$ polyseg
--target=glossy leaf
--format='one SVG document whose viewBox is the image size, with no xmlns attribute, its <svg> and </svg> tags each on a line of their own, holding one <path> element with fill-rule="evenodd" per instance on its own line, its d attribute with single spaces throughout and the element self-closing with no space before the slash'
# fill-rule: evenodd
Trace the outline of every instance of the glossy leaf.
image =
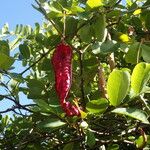
<svg viewBox="0 0 150 150">
<path fill-rule="evenodd" d="M 44 121 L 43 121 L 38 124 L 39 127 L 42 128 L 55 128 L 64 126 L 66 123 L 61 121 L 62 120 L 54 119 L 49 119 Z"/>
<path fill-rule="evenodd" d="M 20 53 L 22 54 L 23 58 L 28 59 L 30 58 L 30 51 L 28 45 L 24 44 L 20 44 L 19 47 Z"/>
<path fill-rule="evenodd" d="M 0 68 L 6 70 L 8 70 L 12 65 L 14 63 L 14 59 L 10 57 L 3 53 L 0 53 Z"/>
<path fill-rule="evenodd" d="M 7 42 L 3 40 L 4 41 L 0 41 L 0 52 L 5 54 L 5 55 L 9 56 L 9 46 Z"/>
<path fill-rule="evenodd" d="M 79 32 L 80 37 L 83 42 L 90 42 L 92 38 L 92 33 L 91 29 L 92 29 L 90 25 L 86 25 L 85 27 L 80 29 Z"/>
<path fill-rule="evenodd" d="M 134 93 L 134 96 L 139 95 L 142 90 L 147 83 L 148 79 L 149 81 L 150 75 L 150 64 L 149 64 L 142 62 L 138 64 L 137 64 L 134 69 L 132 73 L 131 80 L 131 87 Z"/>
<path fill-rule="evenodd" d="M 145 62 L 146 62 L 150 63 L 150 46 L 148 46 L 144 44 L 142 46 L 142 56 Z"/>
<path fill-rule="evenodd" d="M 72 38 L 76 33 L 77 25 L 78 22 L 76 21 L 78 20 L 72 17 L 70 17 L 66 19 L 66 29 L 65 33 L 66 31 L 66 35 L 68 38 Z"/>
<path fill-rule="evenodd" d="M 95 139 L 94 133 L 89 130 L 87 130 L 86 135 L 86 139 L 87 145 L 91 148 L 96 144 L 96 140 Z"/>
<path fill-rule="evenodd" d="M 110 40 L 107 41 L 103 43 L 102 44 L 100 48 L 101 49 L 101 53 L 106 54 L 117 51 L 120 45 L 119 43 L 115 43 L 114 41 L 108 41 Z"/>
<path fill-rule="evenodd" d="M 48 112 L 53 112 L 52 106 L 51 108 L 44 100 L 34 100 L 35 103 L 40 107 L 41 111 Z"/>
<path fill-rule="evenodd" d="M 149 121 L 147 120 L 147 116 L 144 111 L 140 110 L 141 109 L 131 108 L 117 108 L 112 111 L 114 113 L 125 115 L 133 118 L 139 120 L 144 123 L 147 124 L 149 124 Z"/>
<path fill-rule="evenodd" d="M 129 88 L 130 82 L 130 75 L 127 71 L 121 70 L 114 70 L 109 76 L 107 85 L 107 89 L 109 100 L 111 105 L 116 106 L 118 106 L 126 96 Z"/>
<path fill-rule="evenodd" d="M 64 150 L 73 150 L 74 144 L 74 142 L 69 142 L 71 143 L 66 144 L 63 149 Z"/>
<path fill-rule="evenodd" d="M 93 29 L 93 30 L 95 34 L 95 38 L 96 36 L 97 40 L 101 42 L 102 41 L 104 41 L 105 37 L 104 38 L 105 33 L 106 23 L 106 18 L 105 14 L 99 14 L 95 19 L 95 23 L 94 21 L 92 25 Z"/>
<path fill-rule="evenodd" d="M 137 43 L 133 43 L 132 46 L 131 44 L 128 51 L 126 55 L 125 54 L 125 59 L 127 63 L 129 63 L 136 64 L 137 62 L 138 57 L 137 59 L 138 55 L 139 47 L 139 42 L 135 42 Z"/>
<path fill-rule="evenodd" d="M 103 0 L 88 0 L 86 3 L 86 5 L 90 7 L 91 8 L 100 7 L 98 6 L 103 6 Z"/>
<path fill-rule="evenodd" d="M 42 98 L 43 96 L 42 91 L 44 91 L 45 85 L 44 87 L 44 83 L 38 80 L 34 79 L 30 79 L 30 81 L 29 79 L 27 85 L 29 89 L 28 98 L 34 98 L 34 99 L 38 98 Z"/>
<path fill-rule="evenodd" d="M 98 113 L 102 113 L 107 109 L 108 105 L 107 99 L 101 98 L 103 99 L 93 100 L 87 103 L 86 108 L 90 113 L 96 113 L 94 114 Z"/>
</svg>

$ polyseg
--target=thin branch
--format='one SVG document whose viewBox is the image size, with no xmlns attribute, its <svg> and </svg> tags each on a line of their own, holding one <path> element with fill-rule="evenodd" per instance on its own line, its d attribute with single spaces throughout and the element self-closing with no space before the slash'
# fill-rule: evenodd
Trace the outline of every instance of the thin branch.
<svg viewBox="0 0 150 150">
<path fill-rule="evenodd" d="M 140 96 L 140 98 L 142 102 L 149 114 L 150 114 L 150 106 L 149 108 L 147 101 L 146 103 L 146 99 L 142 96 Z"/>
<path fill-rule="evenodd" d="M 12 108 L 9 108 L 3 111 L 0 111 L 0 114 L 6 113 L 12 111 L 16 113 L 18 113 L 14 110 L 17 109 L 23 109 L 19 107 L 21 106 L 15 105 L 17 106 L 13 106 Z M 25 105 L 21 105 L 23 108 L 33 106 L 37 105 L 35 104 L 29 104 Z"/>
<path fill-rule="evenodd" d="M 39 0 L 35 0 L 35 1 L 39 7 L 39 8 L 41 12 L 45 17 L 49 22 L 50 20 L 50 22 L 56 30 L 61 37 L 63 37 L 63 33 L 62 35 L 61 31 L 59 31 L 59 30 L 55 24 L 54 21 L 49 18 L 45 10 L 41 5 L 40 2 L 37 1 Z"/>
<path fill-rule="evenodd" d="M 22 75 L 34 66 L 39 62 L 47 55 L 49 54 L 52 49 L 54 49 L 54 47 L 52 48 L 47 52 L 43 54 L 40 58 L 27 68 L 22 72 L 19 74 Z"/>
<path fill-rule="evenodd" d="M 135 10 L 140 9 L 145 9 L 150 7 L 150 5 L 146 5 L 148 6 L 144 6 L 130 10 L 128 10 L 123 12 L 123 15 L 134 12 Z"/>
<path fill-rule="evenodd" d="M 63 16 L 63 22 L 64 20 L 63 29 L 63 35 L 62 39 L 64 42 L 65 36 L 66 38 L 65 32 L 66 34 L 66 11 L 64 11 Z"/>
<path fill-rule="evenodd" d="M 142 38 L 138 48 L 137 55 L 137 65 L 139 62 L 140 55 L 141 49 L 141 45 L 143 44 L 144 40 L 144 38 Z"/>
<path fill-rule="evenodd" d="M 113 6 L 115 7 L 123 0 L 118 0 L 118 2 Z"/>
<path fill-rule="evenodd" d="M 12 101 L 13 102 L 17 105 L 18 108 L 23 109 L 25 110 L 33 113 L 33 111 L 25 107 L 29 106 L 27 105 L 22 105 L 19 103 L 20 102 L 8 96 L 4 95 L 1 95 L 0 93 L 0 96 Z"/>
<path fill-rule="evenodd" d="M 80 83 L 81 91 L 82 99 L 82 103 L 83 109 L 84 109 L 86 105 L 85 100 L 84 86 L 83 72 L 83 54 L 80 50 L 79 54 L 79 58 L 80 68 Z"/>
</svg>

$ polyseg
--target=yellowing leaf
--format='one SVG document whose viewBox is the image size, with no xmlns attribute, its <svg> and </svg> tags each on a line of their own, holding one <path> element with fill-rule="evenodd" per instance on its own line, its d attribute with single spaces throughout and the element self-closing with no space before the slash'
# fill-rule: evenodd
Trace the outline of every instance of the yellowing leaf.
<svg viewBox="0 0 150 150">
<path fill-rule="evenodd" d="M 119 38 L 122 42 L 126 43 L 130 41 L 130 37 L 126 34 L 121 34 L 119 37 Z"/>
<path fill-rule="evenodd" d="M 86 113 L 80 109 L 79 112 L 80 110 L 81 118 L 83 119 L 87 117 L 87 113 Z"/>
<path fill-rule="evenodd" d="M 76 99 L 73 101 L 76 106 L 78 109 L 81 115 L 82 120 L 83 119 L 87 117 L 87 113 L 86 113 L 80 109 L 79 105 L 78 104 L 78 100 Z"/>
<path fill-rule="evenodd" d="M 140 9 L 138 9 L 134 11 L 133 14 L 134 15 L 138 15 L 143 11 Z"/>
<path fill-rule="evenodd" d="M 88 0 L 86 4 L 91 8 L 100 7 L 98 6 L 103 6 L 103 0 Z"/>
</svg>

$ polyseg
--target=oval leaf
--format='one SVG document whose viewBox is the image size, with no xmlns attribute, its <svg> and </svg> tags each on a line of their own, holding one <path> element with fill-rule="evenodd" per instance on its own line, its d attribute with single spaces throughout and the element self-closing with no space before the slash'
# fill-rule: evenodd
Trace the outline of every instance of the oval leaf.
<svg viewBox="0 0 150 150">
<path fill-rule="evenodd" d="M 134 97 L 135 96 L 139 95 L 142 91 L 143 89 L 150 77 L 150 64 L 149 64 L 142 62 L 138 64 L 137 64 L 134 69 L 131 77 L 131 87 L 134 93 Z"/>
<path fill-rule="evenodd" d="M 145 113 L 143 113 L 145 112 L 139 109 L 131 108 L 117 108 L 112 111 L 114 113 L 125 115 L 133 118 L 139 120 L 144 123 L 147 124 L 149 124 L 149 120 L 148 122 L 147 117 Z"/>
<path fill-rule="evenodd" d="M 107 99 L 102 98 L 102 99 L 97 100 L 93 100 L 87 103 L 86 108 L 90 113 L 102 113 L 107 109 L 108 105 Z"/>
<path fill-rule="evenodd" d="M 94 133 L 89 130 L 87 130 L 86 135 L 86 139 L 87 145 L 91 148 L 95 145 L 96 141 L 95 138 Z"/>
<path fill-rule="evenodd" d="M 144 44 L 142 46 L 142 56 L 144 60 L 145 61 L 149 63 L 150 63 L 150 47 Z"/>
<path fill-rule="evenodd" d="M 63 149 L 64 150 L 73 150 L 74 146 L 74 142 L 72 142 L 67 144 L 66 144 Z"/>
<path fill-rule="evenodd" d="M 120 104 L 127 94 L 130 83 L 130 75 L 127 71 L 121 70 L 114 70 L 110 75 L 108 79 L 107 88 L 108 95 L 109 99 L 111 105 L 116 106 L 118 106 Z"/>
<path fill-rule="evenodd" d="M 28 45 L 24 44 L 20 44 L 19 47 L 20 53 L 22 54 L 23 58 L 27 59 L 30 58 L 30 51 Z"/>
<path fill-rule="evenodd" d="M 63 126 L 67 123 L 60 121 L 62 120 L 54 119 L 50 119 L 43 121 L 37 125 L 41 128 L 54 128 Z"/>
<path fill-rule="evenodd" d="M 14 59 L 10 57 L 3 53 L 0 53 L 0 68 L 6 70 L 8 70 L 12 65 L 14 63 Z"/>
<path fill-rule="evenodd" d="M 95 8 L 101 6 L 103 6 L 103 0 L 88 0 L 86 4 L 87 4 L 87 6 L 91 8 Z"/>
<path fill-rule="evenodd" d="M 106 16 L 103 14 L 99 14 L 99 15 L 95 20 L 92 25 L 94 33 L 95 33 L 95 38 L 96 36 L 97 40 L 101 42 L 101 40 L 102 42 L 105 38 L 104 34 L 105 35 L 106 21 Z"/>
<path fill-rule="evenodd" d="M 130 46 L 128 51 L 126 55 L 125 56 L 125 61 L 128 63 L 136 64 L 137 62 L 137 58 L 139 46 L 139 42 L 135 42 L 137 43 L 134 43 Z"/>
</svg>

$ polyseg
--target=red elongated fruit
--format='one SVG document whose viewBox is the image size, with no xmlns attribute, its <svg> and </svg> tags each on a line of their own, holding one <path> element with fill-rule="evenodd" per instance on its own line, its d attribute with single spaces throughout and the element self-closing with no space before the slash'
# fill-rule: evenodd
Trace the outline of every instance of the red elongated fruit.
<svg viewBox="0 0 150 150">
<path fill-rule="evenodd" d="M 65 101 L 67 100 L 71 85 L 72 77 L 72 50 L 70 46 L 63 43 L 60 43 L 55 50 L 52 59 L 52 64 L 54 69 L 55 75 L 55 85 L 56 91 L 60 101 L 60 103 L 64 111 L 65 111 L 67 116 L 79 116 L 80 114 L 79 109 L 75 106 L 70 103 L 71 102 Z"/>
</svg>

